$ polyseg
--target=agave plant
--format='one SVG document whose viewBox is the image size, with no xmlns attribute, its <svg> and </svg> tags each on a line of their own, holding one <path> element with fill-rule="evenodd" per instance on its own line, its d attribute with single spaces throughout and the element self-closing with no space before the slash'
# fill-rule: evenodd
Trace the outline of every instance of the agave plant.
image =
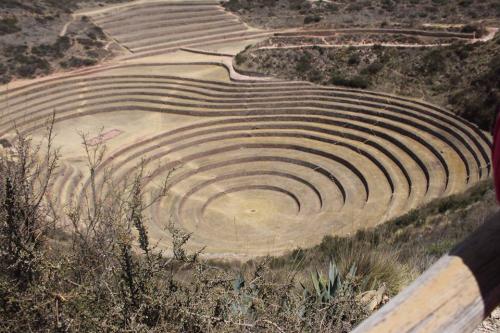
<svg viewBox="0 0 500 333">
<path fill-rule="evenodd" d="M 341 276 L 339 271 L 334 261 L 330 261 L 328 273 L 328 277 L 326 278 L 321 274 L 317 271 L 311 274 L 311 278 L 314 288 L 314 294 L 312 294 L 302 285 L 304 292 L 304 298 L 309 299 L 312 295 L 316 300 L 316 302 L 327 303 L 331 301 L 342 289 L 343 285 Z M 350 278 L 354 277 L 356 273 L 356 267 L 357 266 L 353 265 L 350 270 L 347 276 Z"/>
<path fill-rule="evenodd" d="M 237 278 L 233 282 L 233 290 L 236 294 L 238 296 L 235 301 L 231 305 L 232 314 L 253 317 L 253 312 L 252 308 L 253 304 L 253 297 L 255 292 L 253 287 L 251 284 L 249 290 L 245 289 L 246 282 L 242 274 L 240 273 Z"/>
</svg>

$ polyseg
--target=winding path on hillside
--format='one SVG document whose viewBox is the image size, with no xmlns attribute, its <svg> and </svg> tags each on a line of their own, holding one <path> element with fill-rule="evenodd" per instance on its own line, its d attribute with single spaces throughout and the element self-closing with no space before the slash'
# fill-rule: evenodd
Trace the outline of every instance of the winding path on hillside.
<svg viewBox="0 0 500 333">
<path fill-rule="evenodd" d="M 313 84 L 244 75 L 234 71 L 231 58 L 251 41 L 257 41 L 273 33 L 249 28 L 214 2 L 200 1 L 139 1 L 75 14 L 88 16 L 129 51 L 119 58 L 98 66 L 26 82 L 18 82 L 0 89 L 0 137 L 15 139 L 14 130 L 35 135 L 40 134 L 49 115 L 55 113 L 56 144 L 60 144 L 64 158 L 57 177 L 51 185 L 51 194 L 60 206 L 84 201 L 89 192 L 90 181 L 77 131 L 89 132 L 93 142 L 104 141 L 108 147 L 106 158 L 96 173 L 98 187 L 102 186 L 106 170 L 110 170 L 117 181 L 128 181 L 142 161 L 148 175 L 145 179 L 146 189 L 154 189 L 168 176 L 168 196 L 148 209 L 150 235 L 164 247 L 169 247 L 169 236 L 163 226 L 173 218 L 180 228 L 193 234 L 191 247 L 206 246 L 207 256 L 239 258 L 278 252 L 319 243 L 324 235 L 345 234 L 386 221 L 435 198 L 463 191 L 473 184 L 490 176 L 489 136 L 449 111 L 423 101 L 372 91 L 318 86 Z"/>
</svg>

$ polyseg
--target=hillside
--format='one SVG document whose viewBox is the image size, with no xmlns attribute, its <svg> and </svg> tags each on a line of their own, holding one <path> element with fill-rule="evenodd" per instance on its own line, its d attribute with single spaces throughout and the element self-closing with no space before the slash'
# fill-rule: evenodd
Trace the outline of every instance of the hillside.
<svg viewBox="0 0 500 333">
<path fill-rule="evenodd" d="M 330 48 L 314 47 L 294 48 L 260 49 L 258 45 L 248 48 L 237 56 L 236 63 L 242 70 L 250 70 L 293 80 L 307 80 L 318 84 L 343 86 L 381 91 L 423 99 L 446 107 L 485 130 L 489 130 L 500 98 L 500 35 L 491 40 L 483 43 L 467 44 L 456 42 L 452 45 L 435 48 L 408 48 L 384 47 L 377 45 L 372 47 Z"/>
<path fill-rule="evenodd" d="M 70 14 L 82 6 L 95 6 L 101 4 L 120 2 L 120 0 L 99 0 L 93 1 L 71 0 L 66 1 L 52 0 L 2 0 L 0 4 L 0 83 L 7 83 L 16 78 L 30 78 L 51 73 L 56 71 L 93 65 L 106 58 L 112 56 L 113 50 L 108 43 L 110 42 L 101 29 L 83 17 L 76 20 Z"/>
<path fill-rule="evenodd" d="M 491 24 L 498 22 L 500 15 L 500 4 L 494 0 L 477 1 L 467 0 L 453 0 L 449 1 L 441 0 L 364 0 L 345 1 L 341 2 L 324 0 L 315 1 L 301 0 L 231 0 L 224 4 L 226 8 L 238 14 L 247 22 L 252 25 L 273 28 L 294 27 L 304 25 L 319 25 L 326 24 L 339 26 L 362 26 L 379 25 L 384 22 L 396 22 L 407 25 L 423 22 L 456 23 L 469 23 L 473 21 L 485 21 Z"/>
</svg>

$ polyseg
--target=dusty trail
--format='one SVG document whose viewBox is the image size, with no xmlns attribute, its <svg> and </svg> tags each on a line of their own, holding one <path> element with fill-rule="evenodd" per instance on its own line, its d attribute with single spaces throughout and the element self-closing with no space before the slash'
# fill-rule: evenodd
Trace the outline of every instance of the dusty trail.
<svg viewBox="0 0 500 333">
<path fill-rule="evenodd" d="M 75 21 L 75 17 L 73 14 L 71 17 L 71 20 L 66 23 L 63 27 L 60 33 L 59 32 L 59 37 L 64 37 L 66 35 L 68 27 Z"/>
<path fill-rule="evenodd" d="M 440 47 L 452 45 L 448 43 L 444 44 L 416 44 L 394 43 L 358 43 L 356 44 L 310 44 L 290 45 L 276 46 L 278 45 L 268 46 L 264 46 L 256 48 L 257 50 L 274 49 L 289 49 L 308 48 L 312 47 L 331 48 L 337 48 L 360 47 L 372 47 L 378 45 L 383 47 L 410 48 L 423 48 Z"/>
<path fill-rule="evenodd" d="M 320 40 L 324 43 L 314 43 L 296 44 L 290 43 L 286 45 L 279 45 L 261 46 L 257 48 L 258 50 L 273 49 L 290 49 L 316 47 L 327 48 L 365 47 L 372 47 L 377 44 L 384 47 L 407 48 L 418 48 L 441 47 L 450 46 L 452 43 L 438 43 L 440 42 L 426 44 L 406 43 L 382 42 L 368 42 L 333 44 L 325 40 L 325 35 L 319 35 L 318 33 L 340 34 L 351 33 L 375 33 L 386 34 L 396 32 L 401 34 L 429 36 L 433 34 L 443 37 L 447 37 L 469 40 L 466 42 L 471 44 L 481 42 L 486 42 L 494 38 L 499 29 L 492 27 L 486 27 L 487 34 L 477 39 L 474 34 L 468 34 L 440 32 L 419 30 L 391 29 L 341 29 L 319 30 L 290 29 L 275 33 L 275 36 L 287 39 L 304 38 L 315 38 Z M 422 26 L 435 27 L 454 27 L 457 25 L 447 25 L 425 24 Z"/>
</svg>

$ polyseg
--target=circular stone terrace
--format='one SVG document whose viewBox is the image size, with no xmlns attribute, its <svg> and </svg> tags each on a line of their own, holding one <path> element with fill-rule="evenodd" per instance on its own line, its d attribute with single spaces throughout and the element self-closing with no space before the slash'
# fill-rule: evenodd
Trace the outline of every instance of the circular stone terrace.
<svg viewBox="0 0 500 333">
<path fill-rule="evenodd" d="M 474 126 L 445 109 L 422 101 L 371 91 L 319 86 L 304 82 L 294 82 L 237 74 L 232 67 L 232 57 L 248 44 L 269 36 L 272 32 L 249 28 L 236 17 L 224 11 L 217 2 L 195 1 L 140 1 L 75 14 L 88 16 L 125 50 L 119 58 L 91 68 L 29 81 L 18 81 L 0 90 L 1 121 L 0 136 L 15 139 L 15 130 L 38 137 L 43 131 L 47 118 L 55 114 L 56 145 L 60 146 L 63 159 L 50 191 L 61 207 L 82 199 L 89 190 L 90 181 L 78 131 L 92 134 L 90 145 L 106 142 L 108 153 L 97 172 L 98 186 L 109 166 L 116 181 L 128 180 L 142 161 L 148 175 L 144 181 L 147 189 L 155 189 L 168 176 L 168 195 L 148 209 L 150 235 L 163 247 L 169 247 L 170 237 L 164 226 L 172 218 L 182 230 L 193 234 L 189 245 L 196 249 L 206 245 L 205 254 L 216 257 L 264 255 L 317 244 L 325 235 L 346 234 L 384 222 L 435 198 L 460 192 L 475 183 L 490 176 L 489 137 Z"/>
</svg>

